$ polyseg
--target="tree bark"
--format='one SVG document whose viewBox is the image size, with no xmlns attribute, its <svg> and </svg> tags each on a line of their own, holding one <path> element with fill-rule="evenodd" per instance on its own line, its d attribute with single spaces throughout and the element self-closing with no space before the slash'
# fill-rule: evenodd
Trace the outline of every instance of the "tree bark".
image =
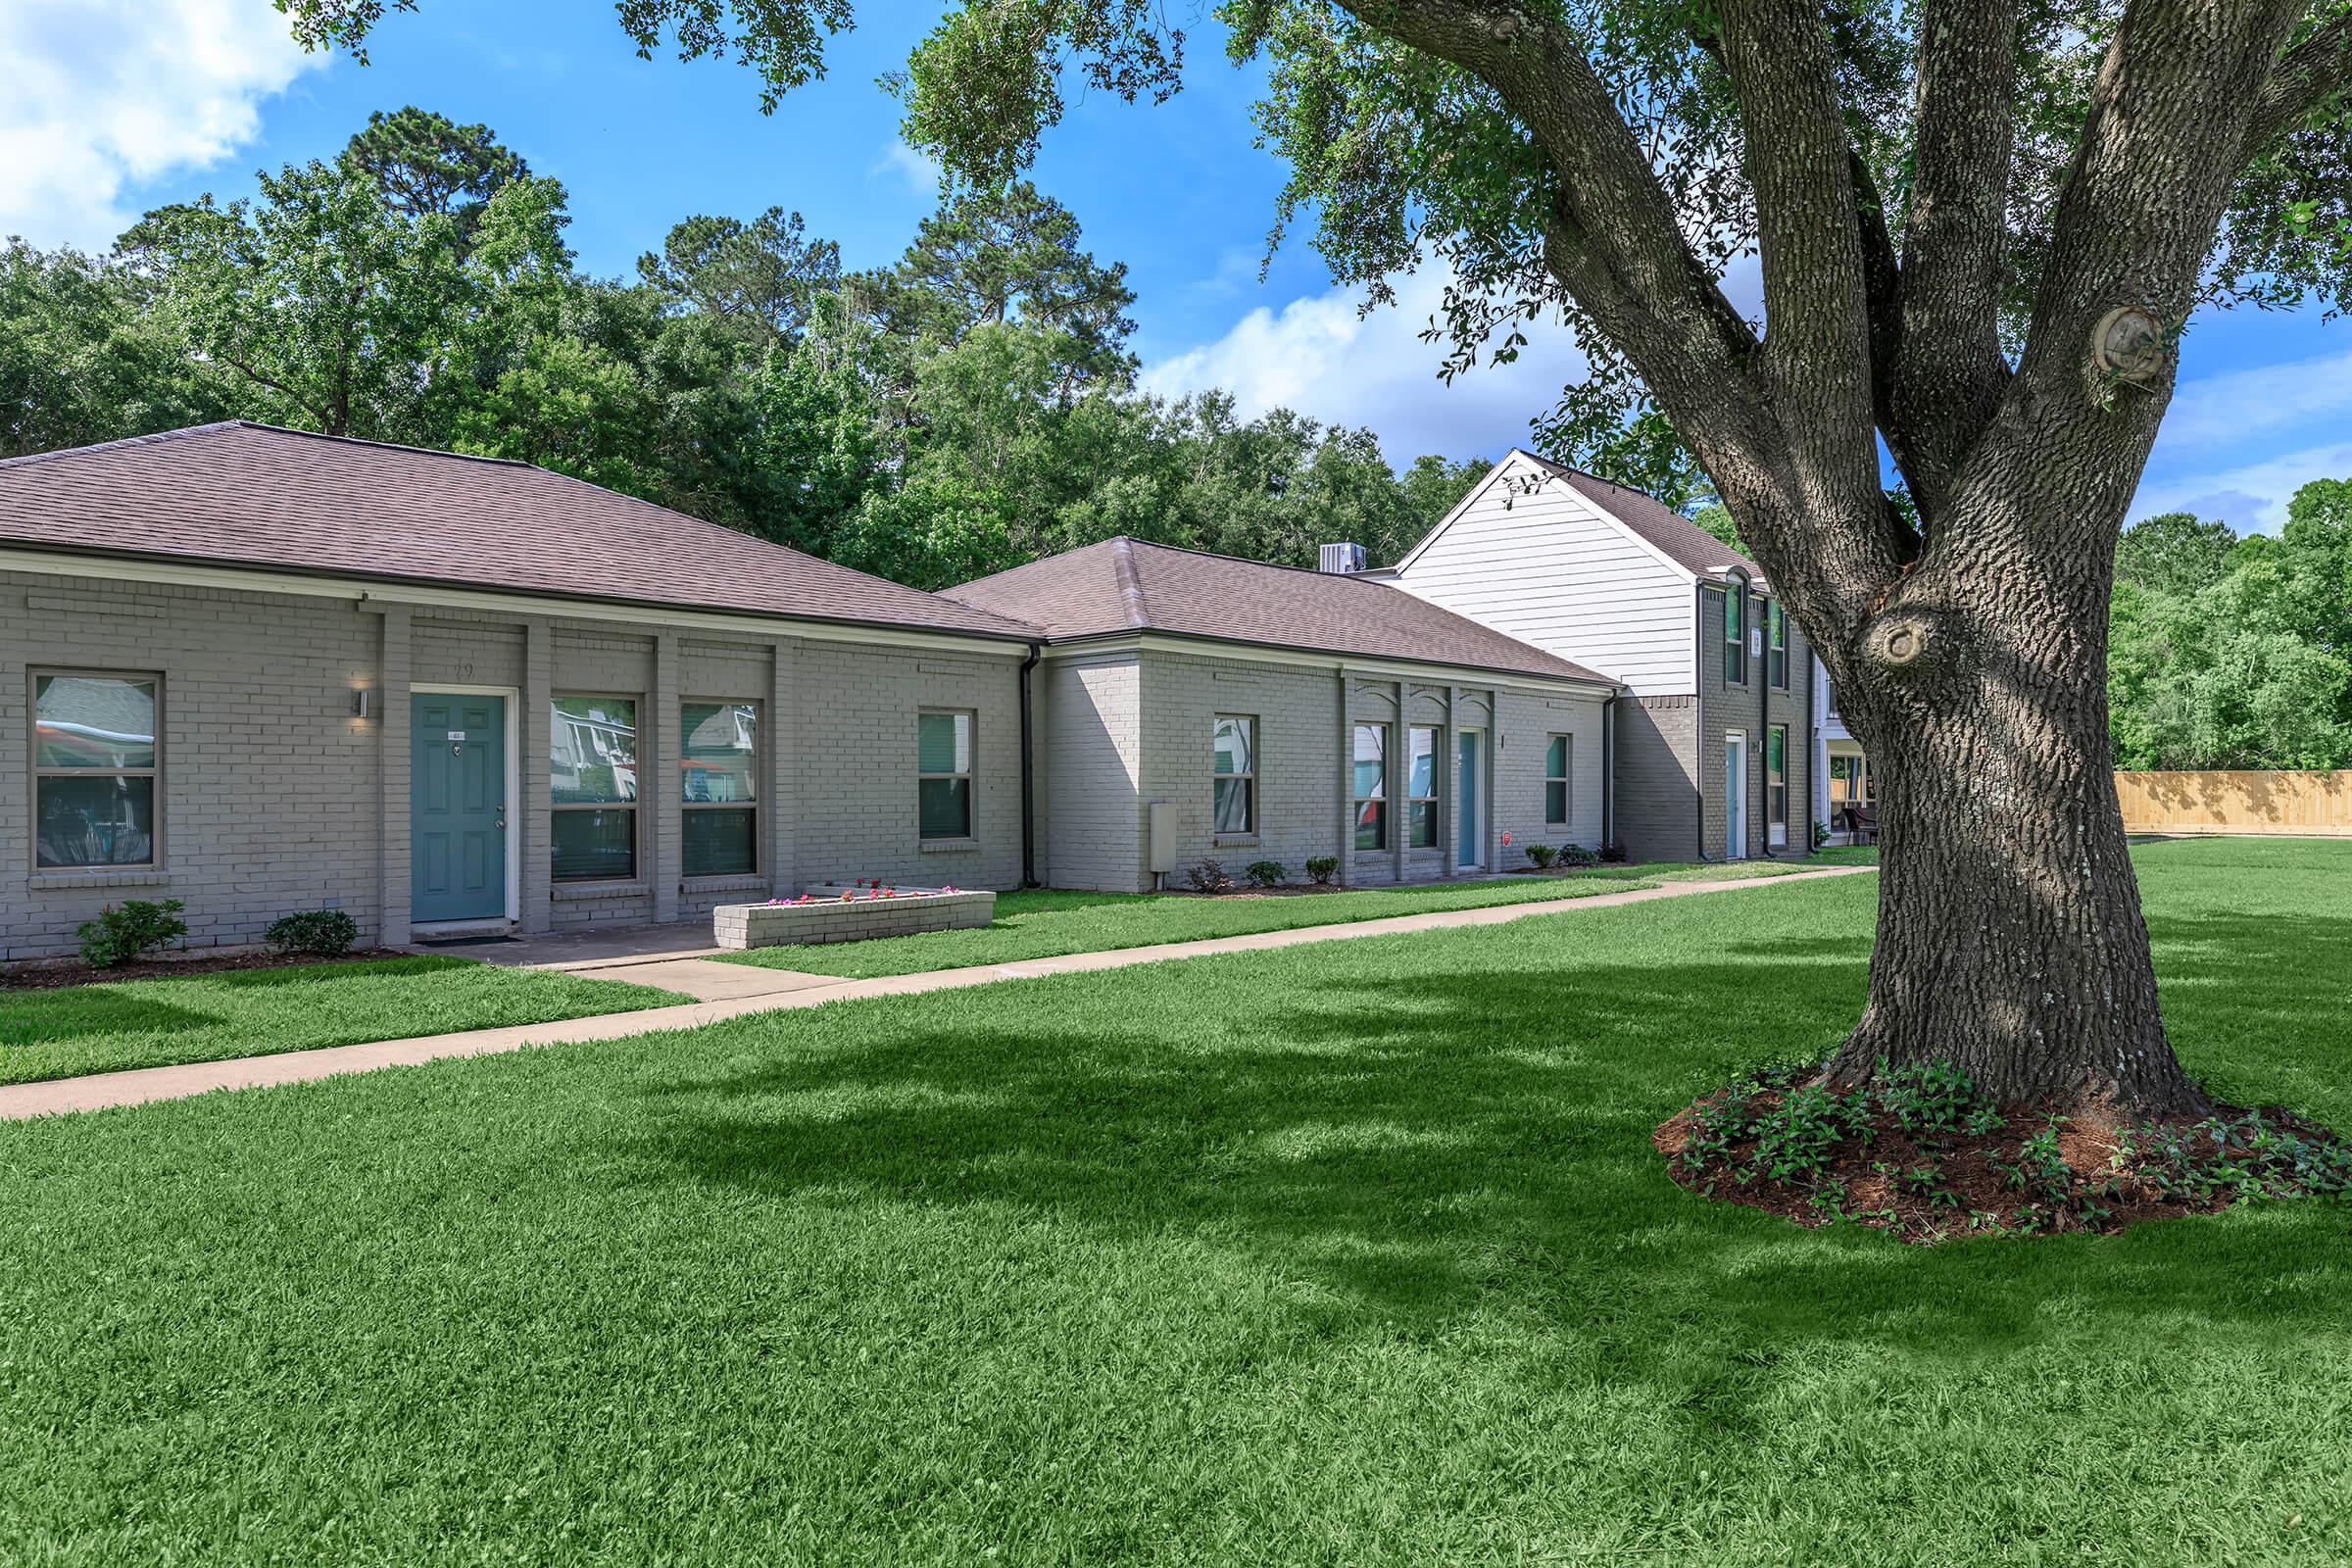
<svg viewBox="0 0 2352 1568">
<path fill-rule="evenodd" d="M 1933 549 L 1896 602 L 1871 621 L 1854 649 L 1830 654 L 1847 719 L 1864 743 L 1876 789 L 1882 866 L 1878 925 L 1865 1012 L 1827 1071 L 1831 1082 L 1858 1083 L 1883 1063 L 1953 1062 L 2001 1102 L 2133 1117 L 2200 1112 L 2208 1103 L 2170 1049 L 2160 1014 L 2150 949 L 2113 781 L 2106 694 L 2106 641 L 2112 555 L 2062 543 L 2107 526 L 2061 525 L 2037 514 L 2050 502 L 2034 496 L 1955 521 L 1978 541 L 1967 570 L 1943 570 Z"/>
</svg>

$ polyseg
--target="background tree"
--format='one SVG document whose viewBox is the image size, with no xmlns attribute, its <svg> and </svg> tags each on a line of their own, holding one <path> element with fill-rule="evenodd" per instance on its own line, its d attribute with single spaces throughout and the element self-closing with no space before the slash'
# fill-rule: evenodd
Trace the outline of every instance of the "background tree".
<svg viewBox="0 0 2352 1568">
<path fill-rule="evenodd" d="M 1260 129 L 1293 167 L 1283 217 L 1313 213 L 1319 245 L 1340 275 L 1373 285 L 1436 256 L 1453 269 L 1445 331 L 1460 357 L 1543 315 L 1577 325 L 1595 371 L 1567 417 L 1601 445 L 1651 411 L 1670 420 L 1826 662 L 1878 772 L 1885 874 L 1869 999 L 1831 1074 L 1850 1081 L 1883 1060 L 1951 1059 L 2006 1098 L 2174 1112 L 2203 1103 L 2168 1046 L 2110 771 L 2105 644 L 2116 537 L 2170 396 L 2180 329 L 2201 300 L 2342 298 L 2346 185 L 2340 179 L 2352 18 L 2340 0 L 1740 0 L 1663 5 L 1617 0 L 1226 0 L 1235 52 L 1272 62 Z M 1132 98 L 1165 96 L 1180 85 L 1183 40 L 1156 8 L 1101 0 L 1047 6 L 990 2 L 952 10 L 915 51 L 902 79 L 908 140 L 987 187 L 1012 178 L 1064 109 L 1066 77 Z M 769 99 L 820 71 L 824 36 L 851 22 L 848 0 L 637 0 L 620 17 L 641 47 L 737 56 L 760 71 Z M 306 41 L 360 45 L 382 0 L 283 0 Z M 1751 254 L 1760 268 L 1763 329 L 1725 294 L 1726 268 Z M 1881 489 L 1882 439 L 1910 502 L 1898 510 Z"/>
<path fill-rule="evenodd" d="M 390 210 L 413 220 L 436 214 L 451 219 L 462 247 L 468 242 L 489 202 L 501 186 L 530 172 L 522 158 L 497 141 L 486 124 L 458 125 L 440 114 L 410 106 L 391 113 L 372 112 L 367 126 L 350 138 L 341 160 L 368 175 L 383 192 Z"/>
<path fill-rule="evenodd" d="M 2132 583 L 2157 593 L 2191 594 L 2218 582 L 2228 569 L 2230 553 L 2238 542 L 2234 531 L 2224 521 L 2199 519 L 2189 513 L 2172 513 L 2146 518 L 2122 531 L 2117 548 L 2116 576 L 2119 583 Z"/>
<path fill-rule="evenodd" d="M 682 308 L 707 316 L 759 354 L 798 337 L 816 294 L 835 288 L 842 276 L 837 243 L 807 237 L 803 216 L 772 207 L 750 222 L 706 215 L 689 218 L 671 228 L 660 253 L 647 253 L 638 264 L 641 280 Z"/>
</svg>

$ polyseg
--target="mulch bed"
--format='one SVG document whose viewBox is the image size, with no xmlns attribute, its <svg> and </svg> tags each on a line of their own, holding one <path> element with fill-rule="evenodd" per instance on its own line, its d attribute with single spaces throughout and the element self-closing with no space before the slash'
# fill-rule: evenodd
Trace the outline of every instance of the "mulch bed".
<svg viewBox="0 0 2352 1568">
<path fill-rule="evenodd" d="M 1181 896 L 1215 900 L 1270 898 L 1334 894 L 1349 890 L 1335 884 L 1281 884 L 1268 888 L 1244 885 L 1222 890 L 1209 890 L 1181 887 L 1170 887 L 1160 891 Z"/>
<path fill-rule="evenodd" d="M 2209 1115 L 2132 1124 L 2096 1111 L 2055 1117 L 2042 1107 L 1977 1102 L 1974 1116 L 1921 1117 L 1916 1102 L 1890 1103 L 1880 1082 L 1842 1095 L 1787 1079 L 1748 1082 L 1703 1098 L 1658 1126 L 1652 1138 L 1675 1182 L 1702 1196 L 1758 1208 L 1810 1228 L 1850 1220 L 1919 1245 L 1975 1235 L 2118 1231 L 2146 1221 L 2218 1211 L 2245 1199 L 2341 1193 L 2352 1187 L 2352 1146 L 2328 1129 L 2281 1107 L 2215 1106 Z M 1824 1104 L 1843 1106 L 1823 1117 Z"/>
<path fill-rule="evenodd" d="M 327 965 L 415 956 L 409 953 L 380 948 L 356 950 L 341 956 L 242 952 L 147 958 L 101 970 L 76 957 L 35 960 L 0 968 L 0 990 L 42 990 L 135 980 L 164 979 L 218 972 L 295 966 Z"/>
</svg>

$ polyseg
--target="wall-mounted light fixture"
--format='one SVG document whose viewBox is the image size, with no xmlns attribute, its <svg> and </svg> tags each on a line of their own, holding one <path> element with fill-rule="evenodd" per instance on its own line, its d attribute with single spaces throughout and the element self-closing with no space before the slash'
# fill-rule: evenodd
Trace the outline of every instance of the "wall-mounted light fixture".
<svg viewBox="0 0 2352 1568">
<path fill-rule="evenodd" d="M 371 694 L 368 688 L 355 688 L 352 694 L 351 711 L 354 718 L 365 720 L 370 716 L 371 709 Z"/>
</svg>

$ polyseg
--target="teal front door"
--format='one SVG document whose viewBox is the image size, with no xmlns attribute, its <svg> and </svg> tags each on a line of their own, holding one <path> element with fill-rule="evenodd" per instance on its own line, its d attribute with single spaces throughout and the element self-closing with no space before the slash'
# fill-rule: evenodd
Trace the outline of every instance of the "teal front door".
<svg viewBox="0 0 2352 1568">
<path fill-rule="evenodd" d="M 506 699 L 496 696 L 417 693 L 412 697 L 412 920 L 418 922 L 496 918 L 507 915 Z"/>
</svg>

